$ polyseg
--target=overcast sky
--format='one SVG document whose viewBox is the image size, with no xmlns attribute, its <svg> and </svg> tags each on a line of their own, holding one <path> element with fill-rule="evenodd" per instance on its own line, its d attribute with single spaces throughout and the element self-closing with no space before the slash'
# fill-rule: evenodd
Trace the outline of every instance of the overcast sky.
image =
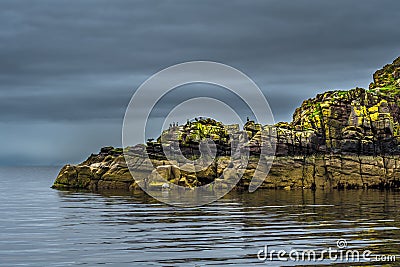
<svg viewBox="0 0 400 267">
<path fill-rule="evenodd" d="M 244 72 L 257 83 L 267 98 L 277 121 L 289 121 L 294 110 L 302 101 L 328 89 L 349 89 L 356 86 L 367 87 L 374 71 L 400 55 L 400 1 L 366 0 L 305 1 L 301 0 L 225 1 L 119 1 L 85 0 L 75 1 L 41 0 L 35 1 L 1 0 L 0 8 L 0 165 L 47 165 L 77 163 L 106 145 L 120 146 L 123 115 L 131 97 L 139 85 L 156 72 L 171 65 L 192 60 L 210 60 L 230 65 Z"/>
</svg>

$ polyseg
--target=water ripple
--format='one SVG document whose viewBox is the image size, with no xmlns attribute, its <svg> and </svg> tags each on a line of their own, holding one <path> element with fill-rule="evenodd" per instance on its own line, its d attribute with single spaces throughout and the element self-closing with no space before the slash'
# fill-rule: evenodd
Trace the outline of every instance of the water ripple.
<svg viewBox="0 0 400 267">
<path fill-rule="evenodd" d="M 144 194 L 131 195 L 120 193 L 97 194 L 80 192 L 60 192 L 49 188 L 58 168 L 1 168 L 0 173 L 1 184 L 0 197 L 0 266 L 68 266 L 105 264 L 119 266 L 219 266 L 223 265 L 250 266 L 258 264 L 272 266 L 295 266 L 296 262 L 260 262 L 255 254 L 266 245 L 287 249 L 323 249 L 336 246 L 336 239 L 345 238 L 350 248 L 365 249 L 382 254 L 400 254 L 400 215 L 398 211 L 400 196 L 399 192 L 359 191 L 316 191 L 258 191 L 254 193 L 234 192 L 217 202 L 207 206 L 183 209 L 158 203 Z M 323 261 L 320 265 L 330 263 Z"/>
</svg>

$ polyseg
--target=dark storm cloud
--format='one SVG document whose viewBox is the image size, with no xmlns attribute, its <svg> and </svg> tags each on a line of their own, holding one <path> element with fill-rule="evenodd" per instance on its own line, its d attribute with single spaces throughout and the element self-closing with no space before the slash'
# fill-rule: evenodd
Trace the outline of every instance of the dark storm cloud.
<svg viewBox="0 0 400 267">
<path fill-rule="evenodd" d="M 78 145 L 91 152 L 104 144 L 117 144 L 121 141 L 110 135 L 109 129 L 121 123 L 125 108 L 134 90 L 152 74 L 170 65 L 190 60 L 209 60 L 221 62 L 240 69 L 256 81 L 267 97 L 277 120 L 290 120 L 292 112 L 303 100 L 327 89 L 368 86 L 373 71 L 400 55 L 399 1 L 350 1 L 346 0 L 326 1 L 315 0 L 275 1 L 110 1 L 95 0 L 75 1 L 32 1 L 4 0 L 0 2 L 0 122 L 11 125 L 40 122 L 43 135 L 64 135 L 62 131 L 53 132 L 55 125 L 63 122 L 74 123 L 91 122 L 104 119 L 95 129 L 98 142 L 90 145 L 84 140 Z M 11 136 L 15 128 L 1 128 L 1 136 Z M 45 142 L 41 139 L 31 137 L 31 142 Z M 1 159 L 7 156 L 8 151 L 2 151 Z M 6 138 L 0 138 L 2 143 L 10 143 Z M 87 126 L 81 131 L 91 131 Z"/>
</svg>

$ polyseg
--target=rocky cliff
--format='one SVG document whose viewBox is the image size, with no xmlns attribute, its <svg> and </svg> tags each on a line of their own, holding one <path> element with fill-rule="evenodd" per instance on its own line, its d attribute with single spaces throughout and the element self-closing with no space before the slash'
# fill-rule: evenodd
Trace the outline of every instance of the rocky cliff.
<svg viewBox="0 0 400 267">
<path fill-rule="evenodd" d="M 400 183 L 400 57 L 374 73 L 373 80 L 368 89 L 357 88 L 346 91 L 339 90 L 326 92 L 304 102 L 293 114 L 293 121 L 289 123 L 278 123 L 273 126 L 263 126 L 249 120 L 241 131 L 238 125 L 226 125 L 208 118 L 200 118 L 179 126 L 173 126 L 163 132 L 158 140 L 149 142 L 145 145 L 124 148 L 130 158 L 139 167 L 132 178 L 127 166 L 122 149 L 109 147 L 104 148 L 97 154 L 93 154 L 81 164 L 63 166 L 53 186 L 55 188 L 75 188 L 95 190 L 111 189 L 137 190 L 139 181 L 145 181 L 147 187 L 161 187 L 165 182 L 155 177 L 154 171 L 172 183 L 188 187 L 208 184 L 216 180 L 222 180 L 217 186 L 225 186 L 236 177 L 238 170 L 232 169 L 231 144 L 236 140 L 235 136 L 240 139 L 244 132 L 249 140 L 245 143 L 250 152 L 250 161 L 245 165 L 236 165 L 244 174 L 239 183 L 237 188 L 247 188 L 260 158 L 262 131 L 274 129 L 274 135 L 269 136 L 276 145 L 276 157 L 268 176 L 265 165 L 265 179 L 261 188 L 398 188 Z M 195 159 L 200 157 L 199 143 L 206 138 L 212 139 L 216 146 L 217 157 L 207 169 L 200 171 L 183 171 L 177 162 L 166 160 L 166 152 L 181 151 L 186 158 Z M 167 146 L 161 147 L 161 140 L 166 140 Z M 150 157 L 152 162 L 146 161 L 146 152 Z M 177 144 L 167 141 L 178 140 Z"/>
</svg>

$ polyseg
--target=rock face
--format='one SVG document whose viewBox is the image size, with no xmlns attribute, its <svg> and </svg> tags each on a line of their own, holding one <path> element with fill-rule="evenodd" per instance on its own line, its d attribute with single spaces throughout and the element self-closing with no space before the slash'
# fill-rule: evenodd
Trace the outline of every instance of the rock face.
<svg viewBox="0 0 400 267">
<path fill-rule="evenodd" d="M 222 182 L 217 185 L 223 186 L 236 179 L 239 170 L 243 172 L 243 176 L 236 187 L 247 188 L 261 156 L 262 132 L 275 132 L 268 136 L 276 146 L 276 157 L 269 173 L 262 184 L 261 188 L 400 188 L 400 57 L 392 63 L 387 65 L 373 75 L 374 82 L 370 84 L 369 89 L 356 88 L 346 91 L 329 91 L 307 100 L 294 112 L 292 123 L 281 122 L 273 126 L 263 126 L 249 120 L 241 131 L 238 125 L 226 125 L 208 118 L 200 118 L 180 126 L 174 125 L 164 131 L 157 141 L 151 141 L 144 145 L 125 148 L 129 158 L 135 165 L 140 166 L 132 177 L 129 171 L 121 148 L 106 147 L 101 149 L 100 154 L 93 154 L 81 164 L 63 166 L 53 186 L 55 188 L 74 188 L 94 190 L 113 189 L 135 190 L 139 188 L 138 183 L 142 181 L 149 187 L 160 188 L 166 183 L 160 176 L 174 184 L 190 187 L 208 184 L 217 180 Z M 200 171 L 186 171 L 179 167 L 179 162 L 166 160 L 166 155 L 180 153 L 186 158 L 193 160 L 200 158 L 200 143 L 207 139 L 212 140 L 215 145 L 216 158 L 207 169 Z M 242 140 L 246 136 L 246 146 L 250 152 L 250 160 L 247 165 L 236 164 L 232 157 L 231 146 Z M 268 166 L 261 166 L 261 170 L 266 170 Z M 147 160 L 146 153 L 150 156 L 151 162 Z M 167 143 L 163 148 L 161 141 Z M 235 170 L 232 165 L 239 166 Z"/>
</svg>

